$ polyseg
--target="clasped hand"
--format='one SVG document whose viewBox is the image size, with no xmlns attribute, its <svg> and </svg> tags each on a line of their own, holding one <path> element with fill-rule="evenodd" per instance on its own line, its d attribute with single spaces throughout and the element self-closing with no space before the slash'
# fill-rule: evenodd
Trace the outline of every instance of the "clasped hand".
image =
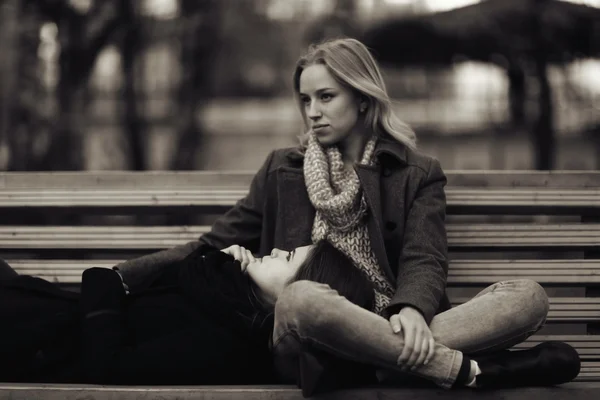
<svg viewBox="0 0 600 400">
<path fill-rule="evenodd" d="M 423 316 L 417 309 L 408 306 L 401 309 L 399 313 L 392 315 L 389 319 L 393 332 L 398 334 L 402 333 L 404 338 L 404 345 L 403 350 L 398 360 L 398 365 L 402 366 L 402 370 L 413 370 L 420 366 L 428 364 L 434 354 L 434 350 L 435 343 L 432 333 Z"/>
<path fill-rule="evenodd" d="M 242 271 L 245 271 L 249 263 L 255 261 L 255 258 L 251 252 L 243 247 L 238 245 L 233 245 L 228 247 L 221 250 L 221 251 L 234 257 L 234 259 L 240 262 Z"/>
</svg>

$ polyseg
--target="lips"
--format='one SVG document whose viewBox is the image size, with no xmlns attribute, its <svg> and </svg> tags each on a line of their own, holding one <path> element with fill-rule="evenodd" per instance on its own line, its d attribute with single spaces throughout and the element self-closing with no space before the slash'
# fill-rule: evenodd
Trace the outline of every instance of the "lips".
<svg viewBox="0 0 600 400">
<path fill-rule="evenodd" d="M 312 126 L 313 131 L 321 129 L 328 126 L 327 124 L 317 124 Z"/>
</svg>

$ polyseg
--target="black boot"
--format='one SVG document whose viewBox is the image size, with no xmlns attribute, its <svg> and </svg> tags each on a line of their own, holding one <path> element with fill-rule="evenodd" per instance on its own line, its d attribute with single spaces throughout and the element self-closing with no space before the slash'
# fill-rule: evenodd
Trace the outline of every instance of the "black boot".
<svg viewBox="0 0 600 400">
<path fill-rule="evenodd" d="M 571 346 L 563 342 L 549 341 L 540 344 L 530 349 L 517 351 L 500 352 L 481 359 L 474 357 L 482 373 L 476 377 L 476 384 L 478 388 L 486 389 L 499 388 L 509 388 L 531 386 L 550 386 L 571 381 L 580 373 L 580 359 L 576 350 Z"/>
</svg>

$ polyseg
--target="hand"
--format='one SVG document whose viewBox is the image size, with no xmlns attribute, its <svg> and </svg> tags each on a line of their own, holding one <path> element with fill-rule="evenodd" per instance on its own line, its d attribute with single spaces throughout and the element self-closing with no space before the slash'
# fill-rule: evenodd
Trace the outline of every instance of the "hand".
<svg viewBox="0 0 600 400">
<path fill-rule="evenodd" d="M 390 316 L 390 323 L 393 331 L 396 333 L 402 332 L 404 336 L 404 348 L 398 360 L 398 365 L 402 365 L 403 371 L 409 368 L 412 370 L 420 366 L 425 365 L 430 361 L 434 354 L 435 347 L 435 342 L 432 334 L 423 316 L 417 309 L 408 306 L 401 309 L 400 313 Z"/>
<path fill-rule="evenodd" d="M 251 252 L 243 247 L 238 245 L 233 245 L 222 250 L 221 251 L 234 257 L 235 260 L 240 261 L 242 271 L 245 271 L 249 263 L 254 262 L 255 258 Z"/>
</svg>

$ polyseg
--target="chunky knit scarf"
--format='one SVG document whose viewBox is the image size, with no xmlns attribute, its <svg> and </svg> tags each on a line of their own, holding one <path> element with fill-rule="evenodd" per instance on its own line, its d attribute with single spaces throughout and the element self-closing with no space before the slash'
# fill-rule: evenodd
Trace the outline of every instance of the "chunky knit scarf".
<svg viewBox="0 0 600 400">
<path fill-rule="evenodd" d="M 371 245 L 366 224 L 367 205 L 361 188 L 359 179 L 355 171 L 345 169 L 341 154 L 337 146 L 331 146 L 324 149 L 317 140 L 315 135 L 311 133 L 305 155 L 304 168 L 304 175 L 308 194 L 311 202 L 316 209 L 316 213 L 312 231 L 312 242 L 325 239 L 351 259 L 355 266 L 363 271 L 374 285 L 375 289 L 375 307 L 374 312 L 380 314 L 387 305 L 393 295 L 394 289 L 386 278 L 377 261 Z M 371 165 L 376 140 L 374 136 L 367 143 L 360 164 Z"/>
</svg>

